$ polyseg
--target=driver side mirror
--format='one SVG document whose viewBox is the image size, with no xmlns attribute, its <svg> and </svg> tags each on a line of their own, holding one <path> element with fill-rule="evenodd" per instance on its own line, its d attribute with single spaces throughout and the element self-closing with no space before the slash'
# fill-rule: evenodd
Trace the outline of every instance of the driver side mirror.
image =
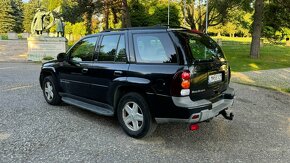
<svg viewBox="0 0 290 163">
<path fill-rule="evenodd" d="M 66 57 L 66 53 L 59 53 L 57 56 L 57 60 L 58 62 L 62 62 L 65 61 Z"/>
</svg>

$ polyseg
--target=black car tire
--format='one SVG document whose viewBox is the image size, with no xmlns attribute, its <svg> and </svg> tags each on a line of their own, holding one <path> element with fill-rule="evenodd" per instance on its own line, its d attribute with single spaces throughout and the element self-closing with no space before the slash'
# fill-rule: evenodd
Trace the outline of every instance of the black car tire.
<svg viewBox="0 0 290 163">
<path fill-rule="evenodd" d="M 119 102 L 119 104 L 117 110 L 117 114 L 118 120 L 121 126 L 127 135 L 128 135 L 134 138 L 142 138 L 146 136 L 148 136 L 153 133 L 156 128 L 156 123 L 153 119 L 149 109 L 148 104 L 142 95 L 138 94 L 140 93 L 131 92 L 124 95 Z M 135 113 L 128 114 L 127 110 L 133 111 L 134 110 L 134 106 L 138 106 L 137 108 L 137 112 L 135 115 L 135 117 L 130 115 L 132 115 Z M 125 122 L 128 117 L 133 121 L 131 123 L 127 123 Z M 137 116 L 143 115 L 143 121 L 138 121 L 136 119 L 142 120 L 141 119 L 141 118 Z M 136 125 L 136 120 L 138 124 Z M 137 126 L 136 128 L 132 126 Z M 125 106 L 127 109 L 126 111 Z M 132 106 L 131 110 L 130 109 Z"/>
<path fill-rule="evenodd" d="M 43 92 L 45 99 L 47 102 L 48 103 L 52 105 L 57 105 L 61 103 L 62 101 L 61 102 L 61 97 L 58 92 L 58 89 L 56 81 L 52 76 L 48 76 L 44 78 L 43 82 L 42 86 L 43 84 Z"/>
</svg>

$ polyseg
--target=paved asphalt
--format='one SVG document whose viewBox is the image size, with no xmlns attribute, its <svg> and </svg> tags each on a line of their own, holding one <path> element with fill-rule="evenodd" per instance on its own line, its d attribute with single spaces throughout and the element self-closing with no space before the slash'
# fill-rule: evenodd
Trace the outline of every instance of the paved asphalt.
<svg viewBox="0 0 290 163">
<path fill-rule="evenodd" d="M 27 63 L 0 63 L 0 162 L 99 162 L 224 162 L 279 162 L 283 163 L 290 162 L 290 96 L 269 90 L 236 84 L 231 84 L 236 90 L 236 101 L 231 110 L 235 113 L 234 121 L 227 121 L 221 117 L 217 117 L 209 123 L 202 123 L 199 130 L 195 132 L 187 131 L 187 124 L 163 124 L 158 126 L 155 132 L 151 137 L 141 140 L 136 140 L 125 135 L 116 119 L 100 116 L 73 106 L 65 105 L 56 107 L 48 105 L 44 99 L 38 81 L 40 65 Z"/>
</svg>

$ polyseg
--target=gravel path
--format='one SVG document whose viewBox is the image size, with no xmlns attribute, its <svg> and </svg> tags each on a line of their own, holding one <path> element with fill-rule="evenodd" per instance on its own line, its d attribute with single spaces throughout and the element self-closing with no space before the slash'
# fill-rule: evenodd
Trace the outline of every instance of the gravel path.
<svg viewBox="0 0 290 163">
<path fill-rule="evenodd" d="M 40 64 L 16 63 L 0 63 L 0 163 L 37 162 L 111 162 L 178 162 L 259 162 L 283 163 L 290 162 L 290 96 L 275 91 L 254 87 L 237 84 L 230 85 L 236 90 L 236 100 L 230 111 L 234 112 L 235 116 L 233 121 L 228 121 L 220 116 L 214 119 L 209 123 L 202 123 L 199 130 L 195 132 L 187 131 L 187 124 L 165 124 L 159 125 L 153 135 L 147 139 L 137 140 L 129 137 L 123 132 L 116 119 L 97 115 L 70 105 L 54 106 L 48 105 L 44 99 L 38 81 Z"/>
<path fill-rule="evenodd" d="M 286 89 L 290 90 L 290 68 L 284 68 L 282 69 L 263 70 L 257 71 L 244 72 L 238 73 L 236 72 L 232 73 L 232 81 L 235 82 L 242 83 L 259 86 L 276 89 L 277 90 L 286 90 Z"/>
</svg>

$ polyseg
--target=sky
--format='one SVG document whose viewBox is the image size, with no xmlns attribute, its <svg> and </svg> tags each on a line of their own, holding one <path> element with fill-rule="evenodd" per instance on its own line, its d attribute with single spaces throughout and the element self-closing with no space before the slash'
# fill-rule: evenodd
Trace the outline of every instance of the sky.
<svg viewBox="0 0 290 163">
<path fill-rule="evenodd" d="M 30 0 L 21 0 L 24 2 L 28 2 Z"/>
</svg>

